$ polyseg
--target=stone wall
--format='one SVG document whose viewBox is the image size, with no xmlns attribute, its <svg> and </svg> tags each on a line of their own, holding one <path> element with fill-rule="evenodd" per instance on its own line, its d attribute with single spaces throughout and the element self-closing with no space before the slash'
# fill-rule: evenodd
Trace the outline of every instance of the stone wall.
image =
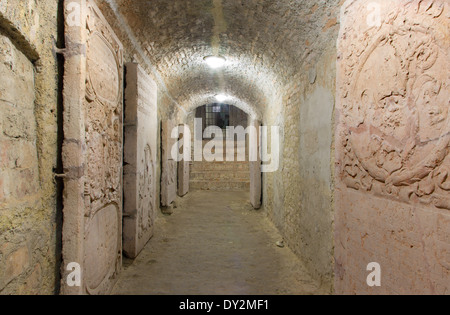
<svg viewBox="0 0 450 315">
<path fill-rule="evenodd" d="M 408 1 L 362 0 L 346 2 L 342 9 L 337 82 L 336 177 L 336 276 L 335 280 L 336 292 L 342 294 L 448 294 L 450 289 L 450 179 L 448 175 L 450 170 L 449 75 L 449 2 L 444 0 Z M 374 262 L 381 265 L 381 287 L 369 287 L 366 282 L 368 264 Z"/>
<path fill-rule="evenodd" d="M 333 128 L 334 118 L 336 41 L 339 26 L 336 22 L 338 10 L 334 9 L 333 13 L 327 16 L 321 21 L 315 21 L 316 25 L 324 24 L 321 36 L 329 39 L 325 42 L 308 39 L 304 44 L 306 57 L 301 62 L 302 70 L 289 79 L 283 90 L 282 103 L 270 107 L 265 111 L 264 124 L 271 126 L 279 126 L 281 130 L 280 146 L 281 150 L 280 168 L 278 172 L 264 174 L 263 197 L 263 205 L 269 217 L 282 233 L 288 246 L 303 260 L 311 273 L 321 282 L 325 291 L 332 292 L 333 272 L 333 166 Z"/>
<path fill-rule="evenodd" d="M 25 209 L 34 206 L 39 199 L 39 173 L 36 142 L 37 135 L 36 128 L 36 120 L 34 114 L 35 89 L 34 82 L 34 68 L 31 62 L 14 45 L 8 38 L 0 35 L 0 74 L 2 82 L 0 89 L 1 120 L 0 125 L 1 160 L 0 169 L 1 173 L 0 184 L 0 203 L 2 207 L 20 208 Z M 2 252 L 11 252 L 3 263 L 7 263 L 0 269 L 4 272 L 0 277 L 0 287 L 3 287 L 27 270 L 31 264 L 31 258 L 29 246 L 34 246 L 27 243 L 33 240 L 27 240 L 25 235 L 21 235 L 22 243 L 17 249 L 9 244 L 2 244 Z M 1 226 L 6 230 L 7 226 Z"/>
<path fill-rule="evenodd" d="M 313 275 L 321 281 L 326 290 L 331 290 L 333 274 L 333 200 L 332 196 L 333 188 L 332 165 L 333 123 L 335 81 L 335 64 L 336 52 L 334 47 L 325 48 L 323 55 L 314 62 L 305 66 L 304 74 L 298 75 L 286 89 L 283 113 L 284 121 L 277 123 L 282 126 L 281 153 L 282 154 L 279 172 L 264 174 L 264 206 L 269 216 L 282 233 L 288 246 L 303 260 Z"/>
<path fill-rule="evenodd" d="M 333 276 L 333 240 L 332 236 L 333 222 L 333 214 L 332 191 L 333 187 L 332 172 L 333 115 L 334 111 L 335 79 L 335 60 L 336 56 L 334 47 L 326 51 L 317 63 L 307 68 L 299 81 L 302 82 L 300 93 L 297 89 L 294 95 L 288 103 L 285 114 L 287 118 L 286 124 L 293 135 L 297 133 L 298 137 L 286 137 L 285 152 L 285 161 L 286 175 L 289 179 L 285 185 L 285 194 L 286 224 L 285 233 L 288 243 L 303 260 L 317 278 L 321 279 L 324 285 L 328 286 Z"/>
<path fill-rule="evenodd" d="M 57 210 L 57 187 L 53 173 L 57 167 L 58 145 L 57 116 L 58 92 L 57 61 L 53 49 L 53 39 L 57 39 L 57 19 L 58 5 L 57 1 L 38 1 L 0 0 L 0 173 L 0 294 L 51 294 L 57 291 L 58 286 L 60 250 L 59 245 L 59 216 Z"/>
</svg>

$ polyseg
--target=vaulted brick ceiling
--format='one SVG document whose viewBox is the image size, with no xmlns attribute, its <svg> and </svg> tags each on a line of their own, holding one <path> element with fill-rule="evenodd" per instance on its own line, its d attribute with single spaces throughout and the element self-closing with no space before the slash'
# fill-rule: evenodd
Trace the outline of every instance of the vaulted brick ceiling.
<svg viewBox="0 0 450 315">
<path fill-rule="evenodd" d="M 151 68 L 164 84 L 164 91 L 174 109 L 178 106 L 190 110 L 213 99 L 214 95 L 224 92 L 232 96 L 235 103 L 248 110 L 262 115 L 266 106 L 280 101 L 284 86 L 303 65 L 321 52 L 314 47 L 320 47 L 331 38 L 330 33 L 336 30 L 337 13 L 339 9 L 339 0 L 155 0 L 105 0 L 98 3 L 106 13 L 122 22 L 121 31 L 136 49 L 135 54 L 141 59 L 145 54 L 146 66 Z M 227 58 L 227 65 L 219 71 L 213 71 L 204 64 L 203 57 L 209 55 L 221 55 Z"/>
</svg>

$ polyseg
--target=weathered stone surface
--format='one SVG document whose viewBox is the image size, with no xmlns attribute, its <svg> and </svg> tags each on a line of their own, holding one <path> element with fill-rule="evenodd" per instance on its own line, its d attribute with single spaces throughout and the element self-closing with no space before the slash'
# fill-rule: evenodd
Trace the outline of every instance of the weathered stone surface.
<svg viewBox="0 0 450 315">
<path fill-rule="evenodd" d="M 2 0 L 0 3 L 0 25 L 4 34 L 14 40 L 21 48 L 24 54 L 32 61 L 36 61 L 42 52 L 41 47 L 42 43 L 39 42 L 43 32 L 47 32 L 52 31 L 52 25 L 55 21 L 44 15 L 43 9 L 55 9 L 57 6 L 46 5 L 32 1 L 10 0 Z"/>
<path fill-rule="evenodd" d="M 42 294 L 39 288 L 40 288 L 42 281 L 42 268 L 40 264 L 36 264 L 31 274 L 27 279 L 25 283 L 19 288 L 19 294 L 24 295 L 40 295 Z"/>
<path fill-rule="evenodd" d="M 448 234 L 450 230 L 450 188 L 448 174 L 450 167 L 449 79 L 448 74 L 450 40 L 441 31 L 450 27 L 448 17 L 449 11 L 448 2 L 442 0 L 412 1 L 406 3 L 387 1 L 362 1 L 346 1 L 341 19 L 342 27 L 339 39 L 339 53 L 337 87 L 336 171 L 336 289 L 337 293 L 422 293 L 441 294 L 448 293 L 450 280 L 448 249 L 450 245 Z M 366 283 L 366 266 L 373 261 L 380 263 L 384 271 L 381 288 L 369 288 Z M 380 14 L 380 25 L 371 25 L 365 15 L 357 13 L 367 11 L 369 4 L 378 6 Z"/>
<path fill-rule="evenodd" d="M 279 169 L 276 173 L 263 173 L 263 206 L 269 217 L 281 231 L 287 246 L 292 249 L 303 261 L 315 278 L 321 281 L 324 289 L 332 293 L 333 271 L 333 209 L 333 176 L 332 172 L 333 114 L 334 107 L 336 51 L 335 42 L 330 42 L 317 50 L 321 55 L 315 57 L 311 63 L 305 63 L 303 71 L 292 78 L 292 82 L 286 85 L 282 105 L 271 107 L 267 114 L 265 124 L 272 126 L 279 126 L 281 131 L 280 148 L 281 152 Z M 315 67 L 317 76 L 314 84 L 310 84 L 309 71 L 311 67 Z M 269 141 L 269 153 L 271 149 Z"/>
<path fill-rule="evenodd" d="M 162 157 L 161 195 L 161 205 L 164 207 L 170 206 L 173 201 L 175 201 L 177 193 L 177 162 L 173 159 L 172 154 L 172 148 L 177 143 L 177 139 L 172 138 L 172 132 L 176 126 L 175 122 L 172 120 L 162 121 L 161 135 Z"/>
<path fill-rule="evenodd" d="M 124 253 L 130 258 L 136 258 L 153 234 L 154 221 L 156 217 L 157 203 L 157 172 L 158 128 L 157 105 L 157 87 L 155 83 L 142 69 L 137 63 L 127 63 L 126 69 L 125 111 L 124 178 L 124 204 L 123 245 Z"/>
<path fill-rule="evenodd" d="M 0 84 L 0 151 L 0 170 L 2 174 L 1 193 L 5 197 L 0 200 L 0 203 L 11 206 L 18 203 L 23 203 L 23 198 L 26 194 L 31 197 L 37 193 L 38 183 L 38 163 L 36 141 L 37 137 L 36 122 L 34 112 L 34 102 L 35 98 L 34 85 L 34 71 L 32 63 L 15 46 L 7 37 L 0 35 L 0 75 L 4 84 Z M 31 205 L 36 202 L 35 198 L 25 204 Z"/>
<path fill-rule="evenodd" d="M 104 294 L 111 290 L 115 279 L 121 268 L 122 256 L 122 159 L 123 146 L 122 142 L 123 114 L 123 73 L 122 46 L 96 6 L 93 1 L 72 1 L 65 1 L 81 6 L 81 25 L 72 25 L 69 18 L 72 11 L 66 5 L 66 40 L 64 88 L 64 131 L 63 160 L 65 175 L 63 244 L 63 265 L 62 294 Z M 65 266 L 74 261 L 82 266 L 82 287 L 68 287 L 66 280 L 68 273 Z"/>
<path fill-rule="evenodd" d="M 34 254 L 40 248 L 28 248 L 26 244 L 27 235 L 24 234 L 23 227 L 27 225 L 30 218 L 25 209 L 36 207 L 39 200 L 39 171 L 36 141 L 37 141 L 37 129 L 34 111 L 35 93 L 35 74 L 33 64 L 8 37 L 0 35 L 0 165 L 0 240 L 0 292 L 17 292 L 19 284 L 24 281 L 27 277 Z M 31 233 L 37 236 L 36 230 L 42 227 L 40 221 L 35 221 L 36 227 Z"/>
<path fill-rule="evenodd" d="M 190 177 L 190 161 L 183 160 L 178 163 L 178 196 L 182 197 L 186 195 L 189 191 Z M 186 133 L 189 132 L 189 125 L 180 125 L 179 128 L 180 140 L 179 144 L 184 146 L 179 151 L 180 154 L 184 154 L 185 150 L 184 145 L 185 145 L 183 140 Z M 187 149 L 190 149 L 190 141 L 186 142 Z M 188 153 L 191 155 L 191 152 Z"/>
<path fill-rule="evenodd" d="M 30 264 L 30 255 L 27 246 L 23 246 L 18 249 L 14 252 L 9 255 L 6 259 L 6 265 L 4 271 L 4 275 L 6 284 L 12 280 L 19 276 L 23 273 L 29 268 Z"/>
<path fill-rule="evenodd" d="M 57 169 L 58 124 L 57 126 L 58 80 L 57 59 L 51 49 L 51 38 L 58 38 L 57 25 L 58 1 L 41 1 L 1 0 L 0 5 L 0 186 L 0 273 L 5 270 L 6 257 L 27 243 L 30 259 L 30 263 L 20 275 L 5 285 L 5 278 L 0 275 L 0 295 L 37 293 L 50 294 L 55 292 L 55 283 L 58 276 L 55 272 L 59 265 L 58 230 L 59 219 L 57 215 L 57 187 L 55 183 L 53 170 Z M 34 264 L 41 264 L 41 274 L 33 290 L 24 284 L 32 282 Z"/>
</svg>

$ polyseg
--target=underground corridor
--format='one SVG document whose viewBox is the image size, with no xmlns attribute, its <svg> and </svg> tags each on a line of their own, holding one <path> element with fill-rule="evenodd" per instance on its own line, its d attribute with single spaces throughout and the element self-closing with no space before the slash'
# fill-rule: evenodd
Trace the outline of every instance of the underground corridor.
<svg viewBox="0 0 450 315">
<path fill-rule="evenodd" d="M 450 295 L 450 57 L 450 3 L 446 0 L 193 0 L 44 0 L 0 0 L 0 295 Z"/>
</svg>

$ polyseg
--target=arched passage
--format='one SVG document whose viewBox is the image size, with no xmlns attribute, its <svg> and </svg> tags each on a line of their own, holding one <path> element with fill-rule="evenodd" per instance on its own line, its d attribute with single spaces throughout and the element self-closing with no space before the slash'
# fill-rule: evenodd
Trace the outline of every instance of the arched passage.
<svg viewBox="0 0 450 315">
<path fill-rule="evenodd" d="M 234 104 L 249 113 L 254 123 L 277 127 L 280 131 L 275 143 L 280 149 L 280 167 L 264 176 L 262 187 L 264 198 L 262 203 L 265 213 L 283 234 L 286 243 L 300 258 L 304 259 L 310 272 L 327 286 L 331 288 L 333 254 L 332 225 L 331 158 L 332 128 L 311 128 L 317 121 L 332 126 L 333 103 L 327 98 L 318 100 L 326 115 L 316 112 L 316 99 L 310 97 L 323 90 L 334 95 L 334 73 L 333 62 L 336 52 L 332 39 L 337 37 L 338 1 L 320 1 L 316 4 L 289 1 L 256 3 L 240 1 L 201 0 L 194 3 L 178 1 L 169 4 L 165 1 L 133 2 L 122 0 L 110 0 L 99 3 L 100 10 L 124 46 L 123 58 L 140 64 L 144 72 L 154 80 L 158 88 L 158 117 L 163 125 L 161 136 L 161 205 L 171 205 L 176 198 L 177 167 L 170 155 L 172 130 L 186 121 L 194 108 L 209 103 L 219 94 L 226 94 Z M 208 68 L 204 58 L 211 55 L 225 58 L 225 65 L 219 69 Z M 252 20 L 265 22 L 246 24 L 248 14 L 253 15 Z M 318 168 L 322 169 L 318 178 L 311 177 Z M 171 24 L 175 19 L 179 25 Z M 304 123 L 310 118 L 310 124 Z"/>
<path fill-rule="evenodd" d="M 302 290 L 311 278 L 329 293 L 449 293 L 448 245 L 450 190 L 448 39 L 450 8 L 447 0 L 275 0 L 147 0 L 78 0 L 38 1 L 0 0 L 0 294 L 27 293 L 108 294 L 121 273 L 123 254 L 148 267 L 163 257 L 152 275 L 160 276 L 157 285 L 163 291 L 169 268 L 183 283 L 171 282 L 168 289 L 193 289 L 184 283 L 201 284 L 190 276 L 202 274 L 201 281 L 224 280 L 214 269 L 214 265 L 234 278 L 214 293 L 259 293 L 258 288 L 269 288 L 268 293 L 311 293 L 319 290 Z M 214 103 L 219 98 L 247 113 L 256 127 L 260 123 L 276 129 L 275 136 L 259 135 L 268 142 L 267 151 L 279 151 L 278 166 L 263 173 L 262 188 L 261 212 L 245 208 L 248 198 L 237 192 L 187 194 L 186 185 L 177 191 L 177 180 L 189 183 L 189 164 L 177 164 L 172 153 L 179 131 L 193 120 L 195 107 Z M 366 269 L 370 261 L 383 268 L 382 287 L 367 286 Z M 146 268 L 130 277 L 132 286 L 138 278 L 141 290 L 153 285 Z M 285 267 L 303 265 L 309 277 L 295 280 Z M 162 245 L 157 258 L 145 247 L 152 234 Z M 276 240 L 263 233 L 271 228 L 260 223 L 267 217 L 279 232 Z M 250 164 L 250 170 L 261 168 L 261 160 Z M 157 229 L 175 223 L 167 233 Z M 164 252 L 169 242 L 177 251 Z"/>
<path fill-rule="evenodd" d="M 192 153 L 190 157 L 190 166 L 184 161 L 180 161 L 178 168 L 179 174 L 185 174 L 189 173 L 189 190 L 225 191 L 245 191 L 249 193 L 249 199 L 254 208 L 258 209 L 261 205 L 261 185 L 262 181 L 260 151 L 260 124 L 254 113 L 250 114 L 231 104 L 231 98 L 226 99 L 226 103 L 218 103 L 215 98 L 208 98 L 216 102 L 194 108 L 185 117 L 184 124 L 190 131 Z M 178 182 L 179 186 L 186 186 L 186 179 L 184 175 L 182 180 Z M 247 109 L 246 104 L 239 103 L 240 107 Z M 185 192 L 188 189 L 181 189 Z"/>
<path fill-rule="evenodd" d="M 178 120 L 182 123 L 187 123 L 188 119 L 195 115 L 195 111 L 200 107 L 209 104 L 218 103 L 217 97 L 218 93 L 199 93 L 191 95 L 188 100 L 181 103 L 185 111 L 179 111 L 179 116 Z M 249 117 L 249 119 L 262 120 L 262 114 L 256 105 L 252 105 L 244 100 L 239 98 L 232 94 L 223 93 L 226 98 L 226 104 L 237 108 L 241 110 L 246 113 Z"/>
</svg>

